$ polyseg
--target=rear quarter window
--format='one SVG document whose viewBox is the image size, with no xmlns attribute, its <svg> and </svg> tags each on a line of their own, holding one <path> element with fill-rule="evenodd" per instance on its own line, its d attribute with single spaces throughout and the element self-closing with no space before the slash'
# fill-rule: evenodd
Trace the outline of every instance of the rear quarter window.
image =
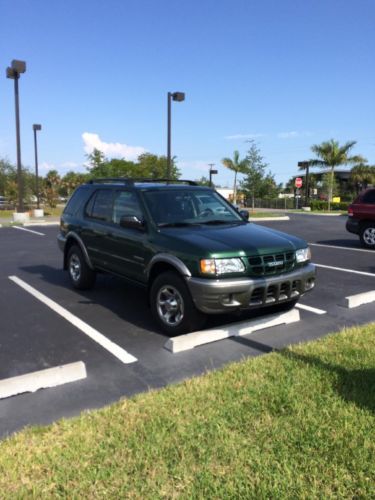
<svg viewBox="0 0 375 500">
<path fill-rule="evenodd" d="M 75 215 L 79 209 L 83 202 L 85 198 L 85 190 L 81 188 L 78 188 L 72 195 L 68 201 L 66 206 L 64 210 L 64 214 L 71 215 Z"/>
<path fill-rule="evenodd" d="M 372 190 L 365 193 L 362 199 L 362 202 L 368 204 L 375 204 L 375 190 Z"/>
<path fill-rule="evenodd" d="M 85 215 L 90 218 L 102 221 L 110 221 L 112 216 L 113 196 L 113 190 L 97 190 L 90 199 L 86 206 Z"/>
</svg>

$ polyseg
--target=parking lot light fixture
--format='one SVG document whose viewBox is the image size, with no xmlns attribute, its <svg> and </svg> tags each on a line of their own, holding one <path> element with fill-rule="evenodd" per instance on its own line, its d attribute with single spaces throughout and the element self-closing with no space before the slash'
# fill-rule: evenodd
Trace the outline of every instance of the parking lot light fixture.
<svg viewBox="0 0 375 500">
<path fill-rule="evenodd" d="M 214 163 L 209 163 L 211 164 L 208 164 L 210 168 L 209 171 L 209 186 L 212 187 L 212 175 L 214 175 L 218 174 L 218 170 L 214 169 L 213 170 Z"/>
<path fill-rule="evenodd" d="M 16 127 L 17 160 L 17 173 L 18 195 L 18 212 L 24 212 L 23 195 L 23 179 L 22 172 L 21 155 L 20 132 L 19 104 L 19 91 L 18 82 L 21 73 L 25 73 L 26 69 L 26 64 L 24 61 L 16 60 L 11 61 L 11 66 L 6 69 L 6 77 L 14 80 L 15 107 Z"/>
<path fill-rule="evenodd" d="M 35 165 L 36 185 L 37 207 L 38 210 L 40 207 L 40 199 L 39 186 L 38 165 L 38 158 L 37 137 L 37 131 L 40 131 L 42 128 L 40 124 L 33 124 L 34 138 L 34 143 L 35 161 Z"/>
<path fill-rule="evenodd" d="M 167 137 L 167 179 L 169 179 L 171 175 L 171 100 L 181 102 L 185 100 L 185 93 L 181 92 L 168 92 L 168 110 Z"/>
</svg>

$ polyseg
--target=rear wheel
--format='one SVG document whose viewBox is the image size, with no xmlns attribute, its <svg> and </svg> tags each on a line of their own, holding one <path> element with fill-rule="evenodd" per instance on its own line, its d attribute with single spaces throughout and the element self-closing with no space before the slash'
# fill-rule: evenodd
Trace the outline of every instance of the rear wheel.
<svg viewBox="0 0 375 500">
<path fill-rule="evenodd" d="M 370 248 L 375 249 L 375 222 L 370 222 L 365 224 L 361 227 L 360 234 L 360 240 L 362 245 L 368 248 Z"/>
<path fill-rule="evenodd" d="M 84 258 L 83 254 L 81 250 L 78 246 L 74 245 L 68 251 L 67 261 L 67 265 L 70 279 L 74 287 L 82 290 L 92 288 L 94 285 L 96 277 L 96 273 L 88 266 Z"/>
<path fill-rule="evenodd" d="M 171 271 L 160 274 L 154 281 L 151 287 L 150 294 L 150 302 L 153 315 L 160 328 L 170 335 L 177 335 L 201 329 L 205 325 L 206 316 L 198 310 L 195 306 L 190 293 L 184 280 L 176 273 Z"/>
</svg>

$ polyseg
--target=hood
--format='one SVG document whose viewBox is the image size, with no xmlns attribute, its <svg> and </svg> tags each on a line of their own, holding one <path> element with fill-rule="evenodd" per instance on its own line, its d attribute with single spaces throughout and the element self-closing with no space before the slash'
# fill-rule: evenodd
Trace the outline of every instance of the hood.
<svg viewBox="0 0 375 500">
<path fill-rule="evenodd" d="M 306 247 L 307 243 L 303 240 L 292 235 L 260 226 L 253 223 L 248 224 L 211 226 L 207 225 L 183 227 L 179 228 L 166 228 L 162 230 L 162 234 L 169 239 L 182 244 L 185 251 L 194 250 L 202 254 L 208 254 L 213 257 L 216 254 L 222 254 L 226 256 L 235 255 L 255 255 L 279 252 L 293 251 L 297 249 Z"/>
</svg>

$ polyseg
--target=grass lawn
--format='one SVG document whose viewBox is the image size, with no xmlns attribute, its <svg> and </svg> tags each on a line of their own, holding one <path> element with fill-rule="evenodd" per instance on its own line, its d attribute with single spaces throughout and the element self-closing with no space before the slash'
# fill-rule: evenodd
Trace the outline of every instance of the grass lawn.
<svg viewBox="0 0 375 500">
<path fill-rule="evenodd" d="M 44 214 L 46 217 L 51 216 L 60 216 L 63 210 L 65 205 L 60 205 L 54 208 L 46 207 L 42 208 L 44 209 Z M 0 210 L 0 218 L 12 218 L 13 214 L 15 210 Z"/>
<path fill-rule="evenodd" d="M 61 421 L 48 427 L 28 429 L 0 443 L 0 498 L 140 498 L 218 498 L 375 498 L 375 324 L 361 328 L 349 329 L 321 340 L 229 365 L 223 369 L 162 390 L 149 392 L 98 411 L 87 412 L 75 419 Z"/>
<path fill-rule="evenodd" d="M 269 212 L 254 212 L 250 210 L 249 211 L 250 220 L 254 218 L 274 217 L 284 217 L 285 215 L 284 213 L 276 212 L 277 213 Z"/>
</svg>

